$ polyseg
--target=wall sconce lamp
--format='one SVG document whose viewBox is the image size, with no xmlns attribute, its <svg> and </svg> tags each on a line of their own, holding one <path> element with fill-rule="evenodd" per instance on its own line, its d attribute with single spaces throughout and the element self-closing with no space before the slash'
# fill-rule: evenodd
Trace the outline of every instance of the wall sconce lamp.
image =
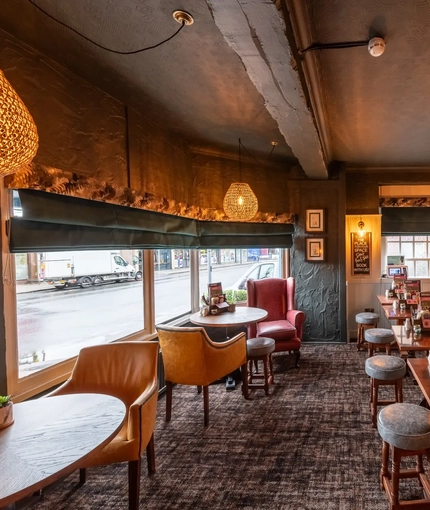
<svg viewBox="0 0 430 510">
<path fill-rule="evenodd" d="M 2 71 L 0 71 L 0 176 L 5 176 L 14 173 L 24 166 L 30 163 L 36 154 L 38 147 L 38 135 L 36 126 L 31 115 L 18 95 L 5 77 Z"/>
<path fill-rule="evenodd" d="M 359 223 L 358 221 L 359 232 L 358 232 L 360 237 L 364 237 L 366 231 L 364 230 L 365 224 L 362 220 L 362 218 L 361 217 Z"/>
<path fill-rule="evenodd" d="M 241 182 L 241 141 L 239 137 L 239 182 L 235 182 L 231 184 L 224 198 L 223 203 L 224 212 L 231 220 L 240 221 L 249 221 L 255 216 L 258 211 L 258 201 L 256 196 L 249 185 L 246 183 Z"/>
</svg>

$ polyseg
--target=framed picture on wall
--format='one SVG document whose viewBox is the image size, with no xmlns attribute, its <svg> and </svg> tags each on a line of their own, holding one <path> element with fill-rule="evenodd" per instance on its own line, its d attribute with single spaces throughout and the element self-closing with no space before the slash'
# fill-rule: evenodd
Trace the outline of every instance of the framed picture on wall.
<svg viewBox="0 0 430 510">
<path fill-rule="evenodd" d="M 305 228 L 306 232 L 311 233 L 317 233 L 324 232 L 324 225 L 325 221 L 324 214 L 324 209 L 307 209 L 306 212 L 306 221 Z"/>
<path fill-rule="evenodd" d="M 325 238 L 319 238 L 307 237 L 306 240 L 306 260 L 310 262 L 317 261 L 325 261 Z"/>
</svg>

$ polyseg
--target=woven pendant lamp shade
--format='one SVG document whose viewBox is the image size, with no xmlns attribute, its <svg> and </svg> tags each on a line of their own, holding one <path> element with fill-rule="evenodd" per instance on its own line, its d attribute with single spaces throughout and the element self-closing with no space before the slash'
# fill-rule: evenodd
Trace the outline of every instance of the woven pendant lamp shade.
<svg viewBox="0 0 430 510">
<path fill-rule="evenodd" d="M 2 71 L 0 71 L 0 176 L 3 176 L 14 173 L 25 165 L 32 161 L 38 149 L 38 138 L 37 129 L 31 115 L 22 101 L 5 77 Z"/>
<path fill-rule="evenodd" d="M 258 211 L 258 200 L 251 188 L 247 183 L 239 182 L 231 184 L 223 200 L 223 207 L 226 214 L 230 219 L 237 221 L 247 221 L 252 219 Z"/>
</svg>

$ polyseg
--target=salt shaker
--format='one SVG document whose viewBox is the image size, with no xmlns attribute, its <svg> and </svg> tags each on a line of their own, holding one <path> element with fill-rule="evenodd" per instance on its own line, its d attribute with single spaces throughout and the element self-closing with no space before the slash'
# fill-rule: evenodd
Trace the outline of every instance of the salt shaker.
<svg viewBox="0 0 430 510">
<path fill-rule="evenodd" d="M 411 330 L 411 320 L 408 318 L 405 320 L 404 327 L 406 331 Z"/>
</svg>

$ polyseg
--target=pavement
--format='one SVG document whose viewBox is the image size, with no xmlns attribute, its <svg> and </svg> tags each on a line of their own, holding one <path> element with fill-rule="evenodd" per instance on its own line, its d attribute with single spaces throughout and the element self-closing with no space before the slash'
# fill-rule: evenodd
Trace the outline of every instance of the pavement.
<svg viewBox="0 0 430 510">
<path fill-rule="evenodd" d="M 38 291 L 43 291 L 55 289 L 56 288 L 52 285 L 48 284 L 44 282 L 35 282 L 21 281 L 17 281 L 16 284 L 16 292 L 20 294 L 22 293 L 26 293 Z"/>
</svg>

